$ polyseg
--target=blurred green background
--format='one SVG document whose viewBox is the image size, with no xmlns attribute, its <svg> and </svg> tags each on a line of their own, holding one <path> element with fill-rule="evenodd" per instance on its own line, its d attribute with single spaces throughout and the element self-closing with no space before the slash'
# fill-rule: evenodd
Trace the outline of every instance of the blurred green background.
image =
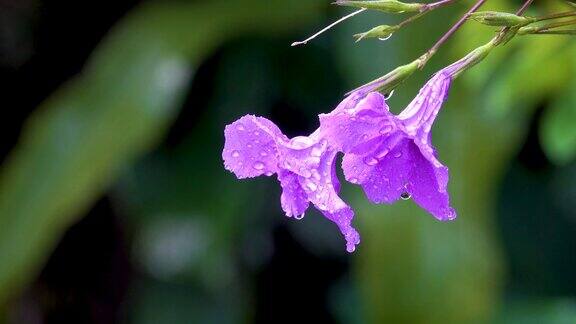
<svg viewBox="0 0 576 324">
<path fill-rule="evenodd" d="M 0 0 L 1 165 L 0 170 L 0 323 L 232 323 L 309 321 L 347 323 L 576 323 L 576 42 L 565 36 L 519 36 L 456 81 L 432 133 L 442 161 L 451 168 L 449 191 L 460 218 L 450 223 L 439 223 L 409 200 L 390 206 L 369 204 L 359 188 L 345 183 L 342 195 L 356 210 L 355 224 L 363 237 L 357 252 L 348 255 L 336 226 L 311 209 L 301 222 L 282 215 L 278 182 L 266 177 L 241 182 L 222 168 L 223 126 L 250 112 L 273 119 L 288 136 L 304 135 L 317 128 L 317 114 L 333 109 L 345 92 L 421 55 L 473 2 L 464 1 L 431 14 L 385 41 L 365 41 L 355 45 L 351 35 L 379 24 L 389 24 L 403 17 L 365 12 L 304 47 L 291 49 L 290 45 L 349 11 L 320 0 L 100 1 Z M 398 89 L 388 103 L 398 113 L 431 74 L 494 36 L 493 29 L 470 22 L 451 39 L 423 70 Z M 529 14 L 557 12 L 568 8 L 559 1 L 547 0 L 532 5 Z M 483 9 L 516 10 L 519 1 L 489 0 Z"/>
</svg>

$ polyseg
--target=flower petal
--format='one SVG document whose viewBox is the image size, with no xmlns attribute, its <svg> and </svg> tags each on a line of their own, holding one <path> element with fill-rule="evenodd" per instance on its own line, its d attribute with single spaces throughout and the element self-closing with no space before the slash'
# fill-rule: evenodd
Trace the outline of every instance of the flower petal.
<svg viewBox="0 0 576 324">
<path fill-rule="evenodd" d="M 322 212 L 325 217 L 337 224 L 346 241 L 346 247 L 347 251 L 351 253 L 355 251 L 356 247 L 360 242 L 360 236 L 357 230 L 350 225 L 354 216 L 354 213 L 352 209 L 348 207 L 349 208 L 342 209 L 336 212 L 332 213 L 324 211 Z"/>
<path fill-rule="evenodd" d="M 450 75 L 441 71 L 431 78 L 424 86 L 413 100 L 397 117 L 402 120 L 407 132 L 411 136 L 415 136 L 418 131 L 420 137 L 427 137 L 431 129 L 433 123 L 444 101 L 446 100 L 451 81 Z"/>
<path fill-rule="evenodd" d="M 428 211 L 437 219 L 443 221 L 452 220 L 457 217 L 455 210 L 450 205 L 450 199 L 447 190 L 447 185 L 449 177 L 448 168 L 440 163 L 435 156 L 433 148 L 422 144 L 419 145 L 413 144 L 411 148 L 414 167 L 410 176 L 410 181 L 407 187 L 408 191 L 417 204 Z"/>
<path fill-rule="evenodd" d="M 379 147 L 369 154 L 345 154 L 342 167 L 347 181 L 361 185 L 369 200 L 375 203 L 391 203 L 399 199 L 401 194 L 406 192 L 406 185 L 408 181 L 412 167 L 409 148 L 411 140 L 402 136 L 401 132 L 397 132 L 389 137 L 381 143 Z"/>
<path fill-rule="evenodd" d="M 298 175 L 288 171 L 280 170 L 278 173 L 278 178 L 283 190 L 281 196 L 281 205 L 287 216 L 290 217 L 302 218 L 309 205 L 307 194 L 302 188 L 298 179 Z"/>
<path fill-rule="evenodd" d="M 382 95 L 376 92 L 367 94 L 364 98 L 357 101 L 355 105 L 340 105 L 331 113 L 319 115 L 320 121 L 320 130 L 321 136 L 330 139 L 330 144 L 337 149 L 346 153 L 354 151 L 358 152 L 363 151 L 370 147 L 369 143 L 374 140 L 378 141 L 379 137 L 393 131 L 396 127 L 396 121 L 394 116 L 388 111 L 388 107 Z"/>
<path fill-rule="evenodd" d="M 240 179 L 259 176 L 264 174 L 271 175 L 278 171 L 278 166 L 277 141 L 286 141 L 286 138 L 274 123 L 262 117 L 258 117 L 251 115 L 247 115 L 225 127 L 225 143 L 222 155 L 226 169 L 232 172 Z"/>
<path fill-rule="evenodd" d="M 354 214 L 352 210 L 338 195 L 340 185 L 336 173 L 335 164 L 337 152 L 333 150 L 328 150 L 323 152 L 318 167 L 311 169 L 309 177 L 301 176 L 298 178 L 303 189 L 306 193 L 310 202 L 326 217 L 337 224 L 337 225 L 347 241 L 347 250 L 350 252 L 354 251 L 355 245 L 359 243 L 359 236 L 357 232 L 351 225 Z"/>
</svg>

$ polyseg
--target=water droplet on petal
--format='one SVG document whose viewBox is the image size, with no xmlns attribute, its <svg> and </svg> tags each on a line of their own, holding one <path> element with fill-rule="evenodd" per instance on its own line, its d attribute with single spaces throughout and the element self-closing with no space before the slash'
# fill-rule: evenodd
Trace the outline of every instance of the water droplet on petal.
<svg viewBox="0 0 576 324">
<path fill-rule="evenodd" d="M 393 89 L 391 92 L 384 95 L 384 99 L 386 100 L 390 99 L 393 95 L 395 90 Z"/>
<path fill-rule="evenodd" d="M 383 127 L 382 127 L 379 132 L 382 136 L 383 135 L 390 133 L 391 130 L 392 132 L 393 127 L 391 125 L 387 125 Z"/>
<path fill-rule="evenodd" d="M 322 149 L 321 145 L 316 145 L 318 146 L 315 146 L 311 149 L 310 154 L 313 157 L 320 157 L 322 153 L 323 149 Z"/>
<path fill-rule="evenodd" d="M 298 220 L 299 220 L 303 219 L 304 215 L 305 214 L 302 214 L 298 215 L 294 215 L 294 218 Z"/>
<path fill-rule="evenodd" d="M 366 141 L 368 139 L 368 135 L 366 134 L 365 133 L 362 137 L 362 140 Z"/>
<path fill-rule="evenodd" d="M 261 162 L 256 162 L 255 164 L 254 162 L 253 168 L 257 170 L 261 170 L 264 169 L 265 165 Z"/>
<path fill-rule="evenodd" d="M 271 176 L 275 173 L 271 172 L 266 172 L 265 175 L 267 176 Z"/>
<path fill-rule="evenodd" d="M 373 166 L 377 164 L 378 162 L 379 161 L 375 158 L 371 156 L 364 158 L 364 163 L 369 166 Z"/>
<path fill-rule="evenodd" d="M 402 152 L 398 152 L 394 154 L 395 159 L 396 158 L 400 158 L 402 156 Z"/>
<path fill-rule="evenodd" d="M 411 194 L 407 192 L 403 192 L 400 196 L 401 199 L 407 201 L 405 200 L 409 200 L 411 198 Z"/>
<path fill-rule="evenodd" d="M 385 157 L 388 154 L 389 150 L 387 149 L 383 149 L 385 150 L 380 151 L 376 156 L 377 159 L 381 159 Z"/>
<path fill-rule="evenodd" d="M 235 158 L 238 158 L 240 155 L 241 154 L 237 151 L 235 150 L 231 152 L 231 156 Z"/>
<path fill-rule="evenodd" d="M 358 181 L 358 179 L 353 177 L 354 178 L 350 178 L 349 181 L 351 183 L 356 184 Z"/>
<path fill-rule="evenodd" d="M 318 186 L 314 183 L 310 181 L 309 180 L 306 184 L 307 188 L 311 191 L 316 191 L 317 187 Z"/>
<path fill-rule="evenodd" d="M 245 129 L 244 125 L 242 123 L 238 123 L 240 124 L 237 124 L 236 129 L 239 131 L 244 131 Z"/>
<path fill-rule="evenodd" d="M 457 217 L 456 212 L 453 208 L 450 207 L 448 212 L 447 219 L 449 220 L 453 220 Z"/>
<path fill-rule="evenodd" d="M 316 169 L 312 169 L 311 171 L 313 178 L 317 180 L 318 182 L 321 178 L 321 175 L 319 173 Z"/>
</svg>

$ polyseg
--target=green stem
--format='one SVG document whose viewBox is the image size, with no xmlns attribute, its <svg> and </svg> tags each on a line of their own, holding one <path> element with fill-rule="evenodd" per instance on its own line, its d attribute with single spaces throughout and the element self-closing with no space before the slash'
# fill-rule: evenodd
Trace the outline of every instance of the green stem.
<svg viewBox="0 0 576 324">
<path fill-rule="evenodd" d="M 537 17 L 533 18 L 535 19 L 534 22 L 536 22 L 554 19 L 569 17 L 576 16 L 576 11 L 572 11 L 568 12 L 564 12 L 553 14 Z"/>
</svg>

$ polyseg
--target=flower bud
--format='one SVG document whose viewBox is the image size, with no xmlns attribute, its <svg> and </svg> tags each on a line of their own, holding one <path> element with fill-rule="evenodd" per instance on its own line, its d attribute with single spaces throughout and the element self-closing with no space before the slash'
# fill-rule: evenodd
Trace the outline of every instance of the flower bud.
<svg viewBox="0 0 576 324">
<path fill-rule="evenodd" d="M 380 26 L 375 27 L 363 33 L 355 34 L 354 36 L 357 40 L 356 39 L 357 42 L 365 38 L 375 38 L 384 39 L 382 40 L 389 38 L 393 33 L 399 29 L 399 26 L 380 25 Z"/>
<path fill-rule="evenodd" d="M 370 9 L 377 10 L 389 13 L 420 12 L 425 6 L 425 4 L 417 3 L 405 3 L 395 0 L 376 0 L 364 1 L 342 0 L 337 0 L 334 4 L 342 6 L 348 6 L 360 8 Z"/>
<path fill-rule="evenodd" d="M 511 27 L 516 26 L 524 26 L 535 21 L 534 18 L 519 16 L 510 13 L 491 11 L 482 11 L 470 14 L 469 18 L 486 25 L 493 26 Z"/>
<path fill-rule="evenodd" d="M 349 92 L 349 94 L 354 92 L 358 92 L 367 93 L 374 91 L 379 91 L 383 93 L 389 93 L 411 76 L 419 67 L 421 63 L 421 59 L 416 59 L 410 63 L 398 67 L 385 75 Z"/>
</svg>

